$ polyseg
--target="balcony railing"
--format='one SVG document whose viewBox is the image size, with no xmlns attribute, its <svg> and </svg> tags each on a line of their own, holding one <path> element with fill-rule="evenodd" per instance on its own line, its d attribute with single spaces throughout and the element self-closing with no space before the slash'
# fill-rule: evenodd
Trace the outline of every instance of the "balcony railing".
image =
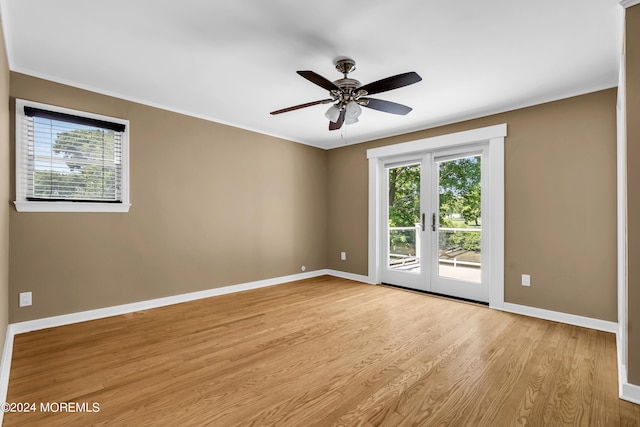
<svg viewBox="0 0 640 427">
<path fill-rule="evenodd" d="M 418 225 L 411 227 L 389 227 L 389 268 L 397 268 L 411 266 L 418 268 L 420 264 L 420 233 L 416 233 Z"/>
<path fill-rule="evenodd" d="M 440 255 L 444 251 L 450 250 L 454 251 L 458 250 L 468 252 L 479 252 L 480 248 L 480 241 L 478 236 L 477 243 L 477 248 L 471 248 L 469 247 L 465 250 L 464 246 L 467 246 L 463 238 L 459 239 L 458 245 L 446 246 L 447 238 L 456 233 L 481 233 L 482 229 L 480 228 L 470 228 L 440 227 L 439 230 L 440 233 L 439 250 Z M 439 263 L 444 264 L 451 264 L 455 267 L 460 266 L 477 267 L 481 267 L 481 262 L 478 262 L 466 260 L 458 260 L 456 256 L 444 258 L 440 256 L 439 259 Z"/>
<path fill-rule="evenodd" d="M 413 227 L 389 227 L 389 268 L 394 268 L 407 267 L 412 265 L 417 268 L 420 264 L 420 233 L 416 232 L 423 224 L 417 224 Z M 481 262 L 465 260 L 460 260 L 456 257 L 445 257 L 439 256 L 439 263 L 456 267 L 481 268 Z M 443 227 L 439 228 L 442 237 L 443 233 L 481 233 L 482 228 L 456 228 Z M 439 251 L 455 250 L 455 247 L 443 247 L 442 243 L 446 243 L 442 239 L 439 243 Z M 471 252 L 471 249 L 463 252 Z"/>
</svg>

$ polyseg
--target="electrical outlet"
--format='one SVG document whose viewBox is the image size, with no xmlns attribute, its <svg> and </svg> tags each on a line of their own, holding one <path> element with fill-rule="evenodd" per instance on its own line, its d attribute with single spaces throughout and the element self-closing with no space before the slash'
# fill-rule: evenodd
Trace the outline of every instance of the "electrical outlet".
<svg viewBox="0 0 640 427">
<path fill-rule="evenodd" d="M 306 266 L 302 265 L 304 266 L 301 266 L 301 271 L 303 271 L 303 273 L 306 269 Z"/>
<path fill-rule="evenodd" d="M 531 284 L 531 276 L 527 274 L 523 274 L 522 277 L 522 286 L 530 286 Z"/>
<path fill-rule="evenodd" d="M 341 252 L 341 260 L 344 261 L 347 259 L 346 254 L 346 252 Z"/>
<path fill-rule="evenodd" d="M 31 306 L 32 304 L 32 292 L 21 292 L 19 296 L 19 305 L 20 307 Z"/>
</svg>

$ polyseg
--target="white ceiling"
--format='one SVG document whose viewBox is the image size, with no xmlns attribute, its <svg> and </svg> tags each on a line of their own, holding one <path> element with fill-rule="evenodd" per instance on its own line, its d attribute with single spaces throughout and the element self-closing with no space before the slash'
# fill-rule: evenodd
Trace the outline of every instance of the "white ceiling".
<svg viewBox="0 0 640 427">
<path fill-rule="evenodd" d="M 616 86 L 621 38 L 621 8 L 616 0 L 458 0 L 397 0 L 393 1 L 353 0 L 296 1 L 292 0 L 180 0 L 120 0 L 98 1 L 76 0 L 0 0 L 1 12 L 11 70 L 316 146 L 329 148 L 417 130 Z M 415 110 L 403 117 L 365 108 L 359 122 L 330 132 L 324 115 L 327 105 L 319 105 L 276 116 L 269 115 L 270 111 L 328 97 L 326 91 L 297 75 L 295 70 L 312 70 L 331 80 L 342 78 L 332 63 L 339 55 L 355 58 L 358 68 L 350 75 L 364 84 L 410 70 L 422 75 L 423 82 L 374 96 L 411 106 Z"/>
</svg>

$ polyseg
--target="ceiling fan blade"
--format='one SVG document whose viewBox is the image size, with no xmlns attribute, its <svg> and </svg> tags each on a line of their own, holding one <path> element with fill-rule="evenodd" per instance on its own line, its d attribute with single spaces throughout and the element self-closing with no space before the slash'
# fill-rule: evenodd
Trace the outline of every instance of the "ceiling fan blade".
<svg viewBox="0 0 640 427">
<path fill-rule="evenodd" d="M 340 91 L 342 90 L 332 82 L 318 74 L 312 71 L 297 71 L 298 74 L 315 84 L 329 91 L 335 90 Z"/>
<path fill-rule="evenodd" d="M 346 113 L 345 109 L 342 109 L 338 118 L 336 122 L 329 122 L 329 130 L 337 130 L 341 128 L 344 122 Z"/>
<path fill-rule="evenodd" d="M 401 115 L 405 115 L 412 111 L 412 108 L 404 105 L 384 100 L 377 99 L 373 98 L 360 98 L 360 100 L 364 100 L 368 101 L 364 106 L 376 110 L 393 114 Z"/>
<path fill-rule="evenodd" d="M 415 72 L 409 72 L 390 77 L 370 83 L 359 88 L 359 90 L 365 90 L 369 94 L 380 93 L 416 83 L 423 79 Z"/>
<path fill-rule="evenodd" d="M 269 114 L 273 115 L 279 114 L 283 113 L 315 105 L 329 103 L 333 101 L 333 99 L 325 99 L 323 100 L 315 101 L 290 107 L 279 110 L 274 111 Z"/>
</svg>

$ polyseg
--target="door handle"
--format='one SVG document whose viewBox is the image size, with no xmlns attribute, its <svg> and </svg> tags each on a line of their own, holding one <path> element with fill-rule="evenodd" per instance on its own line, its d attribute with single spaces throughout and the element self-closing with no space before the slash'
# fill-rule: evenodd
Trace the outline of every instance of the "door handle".
<svg viewBox="0 0 640 427">
<path fill-rule="evenodd" d="M 436 231 L 436 215 L 434 212 L 432 215 L 432 221 L 431 228 L 432 226 L 432 231 Z"/>
<path fill-rule="evenodd" d="M 422 231 L 425 231 L 425 213 L 422 213 L 422 221 L 421 225 Z"/>
</svg>

